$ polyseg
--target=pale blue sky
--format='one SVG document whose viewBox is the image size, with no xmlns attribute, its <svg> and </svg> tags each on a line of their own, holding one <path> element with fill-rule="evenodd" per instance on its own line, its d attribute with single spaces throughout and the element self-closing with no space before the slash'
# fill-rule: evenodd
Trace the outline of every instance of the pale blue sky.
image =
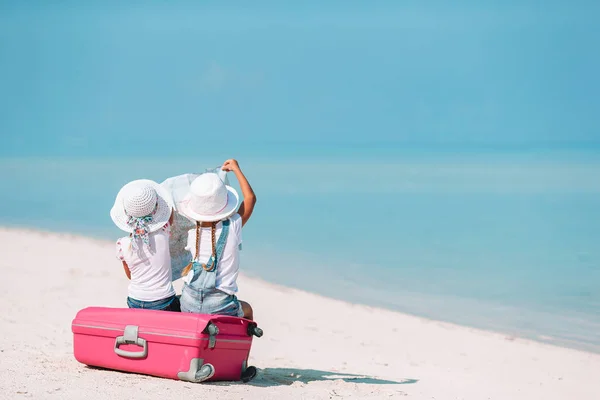
<svg viewBox="0 0 600 400">
<path fill-rule="evenodd" d="M 396 147 L 483 147 L 495 149 L 527 147 L 600 148 L 600 98 L 600 26 L 597 21 L 600 1 L 436 1 L 226 2 L 115 2 L 64 2 L 52 6 L 45 2 L 1 1 L 0 8 L 0 155 L 57 154 L 110 155 L 140 154 L 139 144 L 149 154 L 177 155 L 183 152 L 220 151 L 228 143 L 236 153 L 253 152 L 310 153 L 316 144 L 332 151 L 338 146 L 373 149 Z"/>
</svg>

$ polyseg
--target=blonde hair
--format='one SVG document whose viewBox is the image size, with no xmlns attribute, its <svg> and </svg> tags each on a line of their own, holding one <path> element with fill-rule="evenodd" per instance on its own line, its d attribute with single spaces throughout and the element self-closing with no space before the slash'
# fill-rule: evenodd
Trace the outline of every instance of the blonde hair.
<svg viewBox="0 0 600 400">
<path fill-rule="evenodd" d="M 211 269 L 207 268 L 207 265 L 203 263 L 202 266 L 206 271 L 211 271 L 215 268 L 216 260 L 216 226 L 217 222 L 212 222 L 211 227 L 212 251 L 212 256 L 214 260 Z M 196 225 L 196 242 L 194 260 L 198 259 L 199 255 L 200 246 L 201 226 L 201 222 L 197 220 Z M 193 260 L 182 270 L 181 277 L 186 276 L 193 267 Z"/>
</svg>

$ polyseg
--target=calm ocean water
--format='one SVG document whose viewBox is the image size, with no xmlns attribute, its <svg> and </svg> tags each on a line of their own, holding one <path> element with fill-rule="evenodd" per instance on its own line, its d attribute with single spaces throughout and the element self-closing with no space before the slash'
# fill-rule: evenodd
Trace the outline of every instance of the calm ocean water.
<svg viewBox="0 0 600 400">
<path fill-rule="evenodd" d="M 436 3 L 387 1 L 372 2 L 335 1 L 325 2 L 231 2 L 3 1 L 0 9 L 0 224 L 71 232 L 113 240 L 120 234 L 108 216 L 116 191 L 129 180 L 145 177 L 159 181 L 171 176 L 217 166 L 227 157 L 238 156 L 258 195 L 256 214 L 244 231 L 244 271 L 267 280 L 357 302 L 600 352 L 600 96 L 600 52 L 591 51 L 600 42 L 599 2 L 529 2 L 517 1 Z M 179 154 L 180 159 L 157 156 Z"/>
<path fill-rule="evenodd" d="M 600 352 L 600 152 L 543 153 L 431 153 L 415 154 L 381 150 L 379 154 L 366 157 L 359 150 L 295 158 L 251 156 L 240 160 L 259 198 L 255 215 L 245 230 L 243 271 L 267 280 L 357 302 L 386 307 L 404 312 Z M 0 223 L 114 239 L 119 233 L 107 215 L 117 191 L 126 181 L 137 178 L 160 180 L 185 172 L 196 172 L 218 165 L 222 159 L 153 159 L 152 165 L 146 160 L 131 158 L 4 158 L 0 158 L 1 199 Z"/>
</svg>

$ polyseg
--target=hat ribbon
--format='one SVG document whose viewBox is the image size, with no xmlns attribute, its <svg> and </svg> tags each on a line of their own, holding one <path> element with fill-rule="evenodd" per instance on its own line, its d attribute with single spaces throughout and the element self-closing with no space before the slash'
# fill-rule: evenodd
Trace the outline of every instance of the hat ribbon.
<svg viewBox="0 0 600 400">
<path fill-rule="evenodd" d="M 128 216 L 127 224 L 133 227 L 132 237 L 133 239 L 131 242 L 133 250 L 137 250 L 137 239 L 141 239 L 143 243 L 149 246 L 149 235 L 150 231 L 148 225 L 150 223 L 153 221 L 153 217 L 158 207 L 158 201 L 154 210 L 151 214 L 144 216 L 140 217 Z"/>
</svg>

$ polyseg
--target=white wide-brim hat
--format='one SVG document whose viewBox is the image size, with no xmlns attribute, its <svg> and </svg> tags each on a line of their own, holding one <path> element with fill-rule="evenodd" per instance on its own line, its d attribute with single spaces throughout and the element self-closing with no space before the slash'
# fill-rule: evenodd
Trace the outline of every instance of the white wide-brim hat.
<svg viewBox="0 0 600 400">
<path fill-rule="evenodd" d="M 239 204 L 239 196 L 237 192 L 233 187 L 226 185 L 220 177 L 214 173 L 204 173 L 199 176 L 192 182 L 188 193 L 184 198 L 177 206 L 178 211 L 186 217 L 196 221 L 205 222 L 212 222 L 224 220 L 236 212 Z"/>
<path fill-rule="evenodd" d="M 130 217 L 143 217 L 148 215 L 152 215 L 152 220 L 146 224 L 149 231 L 154 232 L 160 229 L 169 221 L 173 207 L 173 203 L 169 191 L 154 181 L 145 179 L 140 179 L 128 183 L 120 189 L 116 197 L 115 202 L 110 212 L 110 215 L 114 223 L 121 229 L 126 232 L 133 233 L 135 226 L 129 224 Z M 128 214 L 127 207 L 136 211 Z"/>
</svg>

